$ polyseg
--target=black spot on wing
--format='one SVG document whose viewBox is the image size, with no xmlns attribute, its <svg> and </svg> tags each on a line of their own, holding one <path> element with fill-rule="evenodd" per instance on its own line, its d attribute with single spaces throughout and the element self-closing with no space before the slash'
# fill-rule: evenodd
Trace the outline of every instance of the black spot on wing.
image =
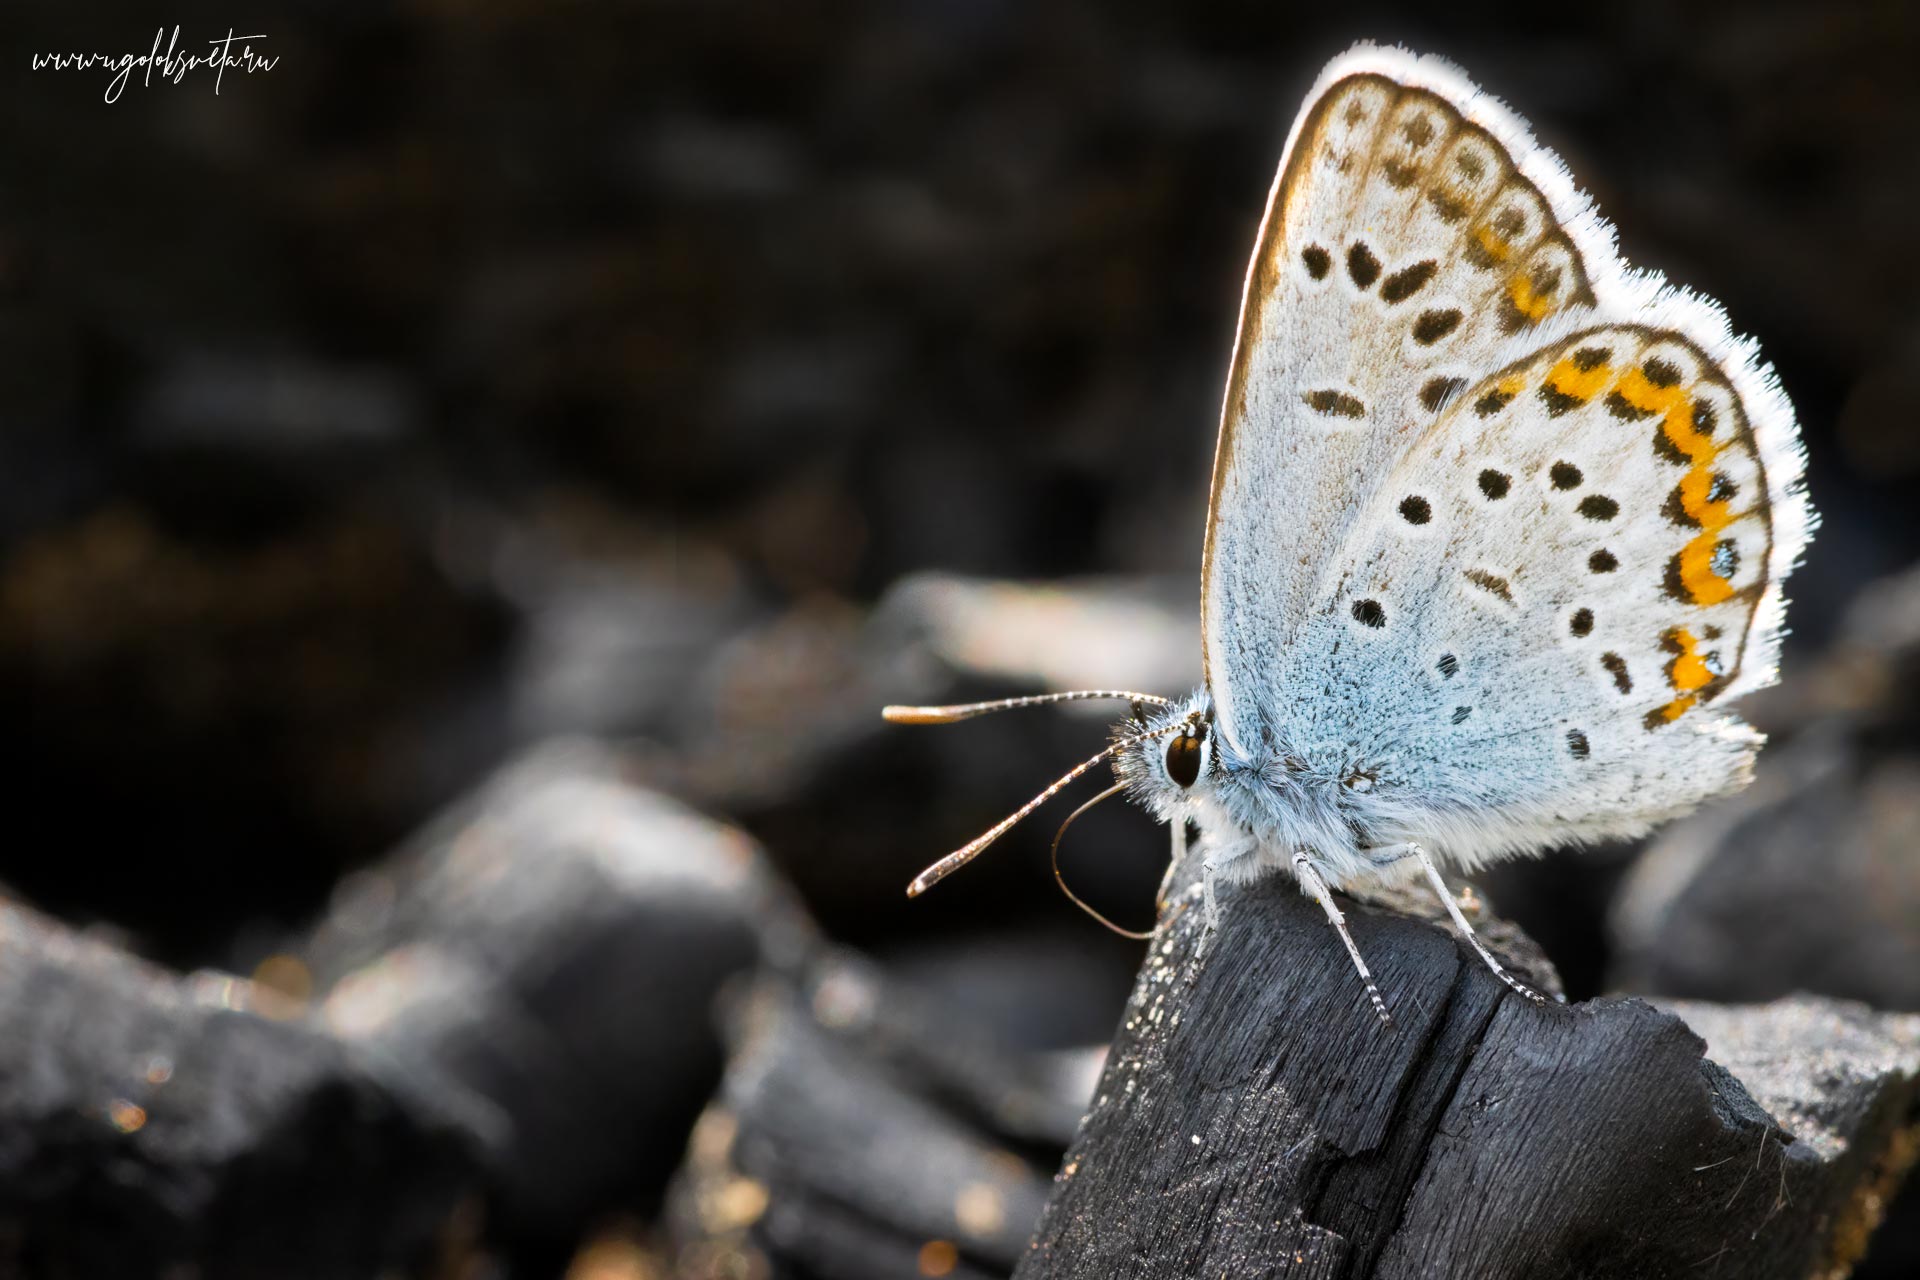
<svg viewBox="0 0 1920 1280">
<path fill-rule="evenodd" d="M 1550 418 L 1556 418 L 1585 403 L 1580 397 L 1565 393 L 1550 382 L 1539 387 L 1539 398 L 1545 407 Z"/>
<path fill-rule="evenodd" d="M 1662 587 L 1665 594 L 1674 599 L 1687 603 L 1695 603 L 1693 593 L 1686 585 L 1681 572 L 1681 553 L 1676 553 L 1669 559 L 1663 575 Z"/>
<path fill-rule="evenodd" d="M 1674 486 L 1663 503 L 1661 509 L 1662 514 L 1672 523 L 1683 528 L 1699 528 L 1699 522 L 1687 511 L 1683 495 L 1684 482 Z"/>
<path fill-rule="evenodd" d="M 1428 259 L 1414 264 L 1388 276 L 1381 285 L 1380 296 L 1387 303 L 1398 303 L 1410 297 L 1428 283 L 1437 272 L 1438 266 L 1436 260 Z"/>
<path fill-rule="evenodd" d="M 1413 325 L 1412 332 L 1415 341 L 1423 345 L 1432 345 L 1454 331 L 1462 321 L 1463 315 L 1457 308 L 1423 311 Z"/>
<path fill-rule="evenodd" d="M 1443 653 L 1438 661 L 1437 668 L 1443 678 L 1450 679 L 1459 671 L 1459 661 L 1453 653 Z"/>
<path fill-rule="evenodd" d="M 1485 418 L 1497 413 L 1514 399 L 1514 393 L 1496 388 L 1484 394 L 1474 405 L 1474 411 L 1478 416 Z"/>
<path fill-rule="evenodd" d="M 1397 189 L 1404 189 L 1413 185 L 1419 178 L 1419 169 L 1396 158 L 1389 157 L 1382 162 L 1382 171 L 1388 183 Z"/>
<path fill-rule="evenodd" d="M 1569 623 L 1569 631 L 1576 637 L 1586 637 L 1591 633 L 1594 623 L 1594 614 L 1590 608 L 1582 607 L 1573 614 Z"/>
<path fill-rule="evenodd" d="M 1368 599 L 1354 602 L 1352 606 L 1352 616 L 1367 627 L 1377 629 L 1385 626 L 1385 611 L 1377 600 Z"/>
<path fill-rule="evenodd" d="M 1402 500 L 1398 508 L 1400 514 L 1409 524 L 1424 525 L 1431 520 L 1431 506 L 1426 498 L 1416 495 L 1410 495 Z"/>
<path fill-rule="evenodd" d="M 1381 269 L 1380 261 L 1365 244 L 1357 242 L 1351 246 L 1347 258 L 1348 273 L 1355 285 L 1363 290 L 1369 289 L 1379 276 Z"/>
<path fill-rule="evenodd" d="M 1596 574 L 1610 573 L 1617 569 L 1619 563 L 1617 557 L 1609 551 L 1603 548 L 1595 551 L 1588 557 L 1588 567 L 1590 571 Z"/>
<path fill-rule="evenodd" d="M 1466 202 L 1455 195 L 1435 185 L 1428 190 L 1428 198 L 1436 213 L 1443 222 L 1450 224 L 1459 222 L 1466 216 L 1468 209 Z"/>
<path fill-rule="evenodd" d="M 1667 388 L 1677 385 L 1681 380 L 1681 371 L 1670 362 L 1657 358 L 1652 358 L 1644 362 L 1641 371 L 1649 383 L 1656 387 Z"/>
<path fill-rule="evenodd" d="M 1653 416 L 1655 410 L 1641 408 L 1632 404 L 1618 391 L 1614 390 L 1609 392 L 1604 401 L 1609 412 L 1616 418 L 1623 421 L 1634 421 Z"/>
<path fill-rule="evenodd" d="M 1488 500 L 1499 500 L 1505 498 L 1510 490 L 1512 477 L 1491 468 L 1480 471 L 1477 481 L 1479 489 Z"/>
<path fill-rule="evenodd" d="M 1588 759 L 1590 752 L 1590 745 L 1586 734 L 1578 729 L 1567 731 L 1566 738 L 1569 751 L 1573 758 L 1580 760 Z"/>
<path fill-rule="evenodd" d="M 1623 694 L 1630 693 L 1633 686 L 1626 661 L 1618 653 L 1608 652 L 1602 655 L 1600 661 L 1602 666 L 1611 676 L 1616 689 Z"/>
<path fill-rule="evenodd" d="M 1605 521 L 1613 518 L 1619 514 L 1619 505 L 1617 501 L 1604 495 L 1592 494 L 1581 500 L 1577 509 L 1582 516 L 1590 520 Z"/>
<path fill-rule="evenodd" d="M 1693 403 L 1692 423 L 1694 431 L 1703 437 L 1712 438 L 1717 425 L 1717 413 L 1709 403 L 1696 399 Z"/>
<path fill-rule="evenodd" d="M 1510 605 L 1514 603 L 1508 580 L 1483 569 L 1472 569 L 1464 572 L 1465 578 L 1476 586 Z"/>
<path fill-rule="evenodd" d="M 1663 461 L 1672 465 L 1688 467 L 1692 464 L 1688 455 L 1675 445 L 1668 435 L 1663 425 L 1654 429 L 1652 440 L 1655 455 Z"/>
<path fill-rule="evenodd" d="M 1357 398 L 1349 394 L 1335 390 L 1328 389 L 1305 392 L 1302 397 L 1306 404 L 1320 414 L 1358 419 L 1365 415 L 1365 405 Z"/>
<path fill-rule="evenodd" d="M 1440 376 L 1429 379 L 1422 387 L 1419 397 L 1424 408 L 1431 412 L 1438 412 L 1442 406 L 1466 387 L 1467 383 L 1465 378 Z"/>
<path fill-rule="evenodd" d="M 1565 461 L 1556 461 L 1549 470 L 1550 480 L 1554 488 L 1565 491 L 1578 487 L 1583 482 L 1583 474 L 1577 466 Z"/>
<path fill-rule="evenodd" d="M 1311 277 L 1316 280 L 1323 280 L 1327 275 L 1331 266 L 1331 256 L 1323 246 L 1311 245 L 1302 251 L 1302 261 Z"/>
</svg>

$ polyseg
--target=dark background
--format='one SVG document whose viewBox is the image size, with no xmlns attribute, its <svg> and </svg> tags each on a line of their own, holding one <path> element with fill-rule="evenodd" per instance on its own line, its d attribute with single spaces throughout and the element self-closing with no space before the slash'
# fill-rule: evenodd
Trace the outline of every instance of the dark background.
<svg viewBox="0 0 1920 1280">
<path fill-rule="evenodd" d="M 1450 56 L 1529 119 L 1618 226 L 1625 256 L 1722 300 L 1739 330 L 1758 335 L 1800 412 L 1823 529 L 1795 580 L 1788 670 L 1817 656 L 1862 588 L 1920 551 L 1920 260 L 1911 249 L 1920 185 L 1920 16 L 1907 4 L 1387 5 L 671 2 L 209 5 L 166 7 L 190 48 L 235 26 L 281 60 L 272 71 L 129 88 L 106 105 L 104 71 L 29 72 L 32 50 L 145 51 L 160 20 L 145 4 L 11 7 L 4 23 L 0 167 L 0 880 L 25 899 L 170 963 L 250 969 L 323 907 L 333 887 L 518 748 L 557 732 L 594 732 L 634 745 L 689 797 L 747 823 L 839 939 L 905 957 L 1021 931 L 1086 967 L 1057 1039 L 1104 1035 L 1136 954 L 1072 913 L 1044 881 L 1045 824 L 921 904 L 899 896 L 907 874 L 1016 804 L 1099 740 L 1085 722 L 942 730 L 944 746 L 868 730 L 872 633 L 868 611 L 904 573 L 932 569 L 1009 578 L 1196 574 L 1207 464 L 1245 260 L 1289 122 L 1320 64 L 1362 36 Z M 1581 995 L 1601 988 L 1607 963 L 1600 913 L 1618 858 L 1557 858 L 1515 874 L 1508 891 Z M 1113 850 L 1097 901 L 1140 920 L 1162 846 L 1143 818 L 1105 813 L 1088 842 Z"/>
</svg>

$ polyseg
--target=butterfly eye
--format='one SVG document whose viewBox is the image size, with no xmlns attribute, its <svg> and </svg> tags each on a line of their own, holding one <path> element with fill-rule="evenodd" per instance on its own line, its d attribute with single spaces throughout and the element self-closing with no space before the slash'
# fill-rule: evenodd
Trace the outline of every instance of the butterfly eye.
<svg viewBox="0 0 1920 1280">
<path fill-rule="evenodd" d="M 1202 739 L 1191 734 L 1183 733 L 1168 743 L 1165 758 L 1165 764 L 1168 775 L 1177 784 L 1183 788 L 1191 787 L 1198 779 L 1203 756 L 1203 746 Z"/>
</svg>

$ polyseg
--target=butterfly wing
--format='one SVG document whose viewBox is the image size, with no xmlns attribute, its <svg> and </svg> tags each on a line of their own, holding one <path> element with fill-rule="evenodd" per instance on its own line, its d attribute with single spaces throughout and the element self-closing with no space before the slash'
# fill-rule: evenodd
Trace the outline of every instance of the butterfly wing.
<svg viewBox="0 0 1920 1280">
<path fill-rule="evenodd" d="M 1466 863 L 1554 838 L 1632 834 L 1745 782 L 1759 738 L 1720 708 L 1722 700 L 1773 681 L 1780 636 L 1781 582 L 1805 540 L 1808 522 L 1788 404 L 1725 333 L 1701 337 L 1704 305 L 1674 294 L 1633 322 L 1598 324 L 1561 336 L 1468 389 L 1396 463 L 1315 585 L 1321 607 L 1300 631 L 1285 684 L 1326 694 L 1298 702 L 1292 728 L 1301 741 L 1376 763 L 1407 808 L 1396 835 L 1427 840 Z"/>
<path fill-rule="evenodd" d="M 1217 607 L 1258 574 L 1255 542 L 1284 523 L 1256 498 L 1260 472 L 1288 454 L 1285 437 L 1308 440 L 1310 454 L 1354 469 L 1302 478 L 1301 489 L 1347 488 L 1355 498 L 1330 535 L 1292 544 L 1288 595 L 1260 597 L 1272 616 L 1216 607 L 1206 619 L 1211 679 L 1239 726 L 1286 733 L 1290 749 L 1377 766 L 1383 781 L 1374 809 L 1396 838 L 1421 838 L 1466 863 L 1556 837 L 1633 833 L 1741 782 L 1758 740 L 1718 703 L 1773 680 L 1784 605 L 1780 590 L 1812 527 L 1792 409 L 1751 345 L 1733 339 L 1717 306 L 1628 269 L 1553 157 L 1526 142 L 1522 126 L 1466 87 L 1449 99 L 1466 137 L 1520 139 L 1498 156 L 1502 185 L 1453 223 L 1451 297 L 1478 297 L 1477 310 L 1441 342 L 1423 345 L 1383 299 L 1343 295 L 1321 306 L 1328 317 L 1344 306 L 1388 372 L 1370 375 L 1380 421 L 1358 441 L 1325 433 L 1311 404 L 1285 421 L 1229 412 L 1217 467 L 1206 594 Z M 1381 215 L 1307 213 L 1300 226 L 1359 228 L 1386 245 Z M 1432 78 L 1430 61 L 1396 53 L 1406 79 Z M 1284 377 L 1284 357 L 1266 356 L 1247 378 Z M 1442 190 L 1451 166 L 1443 150 L 1422 181 Z M 1442 376 L 1462 379 L 1424 403 L 1417 383 Z M 1275 408 L 1294 387 L 1271 381 L 1261 402 Z M 1403 84 L 1397 103 L 1431 92 Z M 1321 100 L 1341 102 L 1343 76 Z M 1290 292 L 1313 296 L 1296 272 Z M 1533 315 L 1538 297 L 1562 299 Z"/>
<path fill-rule="evenodd" d="M 1246 747 L 1268 730 L 1271 680 L 1298 629 L 1318 605 L 1312 572 L 1334 553 L 1384 470 L 1464 387 L 1487 373 L 1486 353 L 1563 312 L 1596 302 L 1580 242 L 1606 239 L 1555 162 L 1532 146 L 1522 123 L 1442 60 L 1361 46 L 1331 63 L 1296 122 L 1274 184 L 1248 275 L 1216 454 L 1203 568 L 1203 650 L 1221 729 Z"/>
</svg>

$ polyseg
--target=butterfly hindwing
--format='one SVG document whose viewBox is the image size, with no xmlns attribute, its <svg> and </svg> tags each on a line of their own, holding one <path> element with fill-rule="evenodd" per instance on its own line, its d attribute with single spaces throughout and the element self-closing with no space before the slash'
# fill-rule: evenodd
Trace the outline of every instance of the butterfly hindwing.
<svg viewBox="0 0 1920 1280">
<path fill-rule="evenodd" d="M 1758 740 L 1719 709 L 1725 697 L 1771 681 L 1777 645 L 1781 537 L 1796 538 L 1796 497 L 1770 468 L 1795 469 L 1792 455 L 1774 455 L 1753 415 L 1779 415 L 1784 402 L 1760 383 L 1743 391 L 1715 352 L 1677 329 L 1618 323 L 1574 331 L 1473 385 L 1396 462 L 1317 584 L 1323 606 L 1298 636 L 1290 684 L 1310 683 L 1331 695 L 1295 705 L 1294 732 L 1311 743 L 1350 740 L 1361 757 L 1394 760 L 1393 777 L 1410 791 L 1472 805 L 1478 830 L 1469 845 L 1535 843 L 1543 826 L 1567 836 L 1635 831 L 1741 783 Z"/>
</svg>

